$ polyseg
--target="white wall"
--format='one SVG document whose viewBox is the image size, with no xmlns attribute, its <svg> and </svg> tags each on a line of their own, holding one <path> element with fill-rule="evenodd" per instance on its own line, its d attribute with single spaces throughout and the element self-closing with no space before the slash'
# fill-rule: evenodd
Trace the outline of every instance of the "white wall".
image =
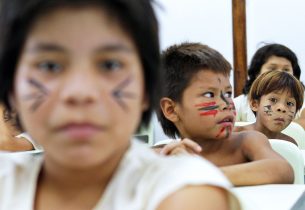
<svg viewBox="0 0 305 210">
<path fill-rule="evenodd" d="M 170 45 L 185 41 L 200 42 L 207 44 L 211 47 L 216 49 L 221 53 L 232 63 L 233 58 L 232 47 L 232 22 L 231 1 L 227 0 L 158 0 L 163 9 L 157 8 L 157 15 L 159 19 L 160 27 L 160 34 L 161 48 L 164 49 Z"/>
<path fill-rule="evenodd" d="M 156 10 L 160 25 L 160 30 L 161 48 L 164 49 L 170 45 L 184 41 L 197 41 L 206 44 L 222 53 L 227 60 L 233 65 L 233 49 L 232 26 L 232 9 L 231 0 L 158 0 L 163 9 L 156 7 Z M 248 64 L 251 59 L 255 51 L 260 47 L 262 42 L 272 43 L 277 42 L 286 45 L 296 53 L 300 63 L 301 69 L 305 69 L 305 0 L 246 0 L 247 20 L 247 51 Z M 155 140 L 157 141 L 166 138 L 162 133 L 161 128 L 157 127 L 155 130 Z M 305 74 L 301 73 L 301 81 L 305 82 Z M 158 125 L 157 120 L 155 119 L 153 124 Z M 233 81 L 231 76 L 231 83 Z"/>
<path fill-rule="evenodd" d="M 275 42 L 280 43 L 285 45 L 295 52 L 299 60 L 299 62 L 302 72 L 305 71 L 305 0 L 247 0 L 246 11 L 247 9 L 247 31 L 248 61 L 249 61 L 257 49 L 263 45 L 259 43 L 264 42 L 271 43 Z M 305 72 L 301 74 L 301 81 L 305 83 Z"/>
</svg>

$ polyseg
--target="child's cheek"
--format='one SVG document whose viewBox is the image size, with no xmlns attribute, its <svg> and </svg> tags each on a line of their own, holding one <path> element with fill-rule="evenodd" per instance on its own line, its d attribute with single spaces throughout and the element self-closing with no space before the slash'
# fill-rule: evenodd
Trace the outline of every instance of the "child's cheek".
<svg viewBox="0 0 305 210">
<path fill-rule="evenodd" d="M 29 104 L 29 110 L 32 112 L 36 112 L 44 103 L 48 98 L 50 94 L 50 92 L 42 82 L 33 78 L 28 78 L 27 81 L 27 86 L 25 93 L 21 93 L 22 97 L 21 99 Z"/>
<path fill-rule="evenodd" d="M 267 105 L 263 106 L 264 112 L 267 116 L 272 116 L 273 112 L 272 107 L 272 105 L 268 104 L 270 105 Z"/>
<path fill-rule="evenodd" d="M 200 116 L 213 116 L 215 117 L 218 113 L 219 106 L 215 104 L 217 103 L 215 102 L 211 102 L 207 103 L 203 103 L 195 104 L 196 109 L 197 108 L 199 115 Z"/>
</svg>

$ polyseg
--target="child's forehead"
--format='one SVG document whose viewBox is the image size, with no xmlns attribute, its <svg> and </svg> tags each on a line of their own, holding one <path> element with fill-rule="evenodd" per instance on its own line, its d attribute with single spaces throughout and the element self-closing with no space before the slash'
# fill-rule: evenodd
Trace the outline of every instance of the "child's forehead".
<svg viewBox="0 0 305 210">
<path fill-rule="evenodd" d="M 223 73 L 217 72 L 213 70 L 207 69 L 204 69 L 200 70 L 193 75 L 191 79 L 191 83 L 200 82 L 212 84 L 214 83 L 221 84 L 230 84 L 229 75 L 227 75 Z"/>
<path fill-rule="evenodd" d="M 275 90 L 270 92 L 266 94 L 263 95 L 274 95 L 283 96 L 291 98 L 294 98 L 294 95 L 293 95 L 291 90 L 287 88 L 280 90 Z"/>
</svg>

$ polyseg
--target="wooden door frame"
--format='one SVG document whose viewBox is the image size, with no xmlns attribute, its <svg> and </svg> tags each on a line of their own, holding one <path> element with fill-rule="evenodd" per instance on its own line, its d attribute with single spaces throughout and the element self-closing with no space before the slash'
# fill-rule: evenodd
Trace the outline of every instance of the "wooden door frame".
<svg viewBox="0 0 305 210">
<path fill-rule="evenodd" d="M 242 94 L 242 90 L 246 81 L 247 77 L 247 49 L 246 26 L 246 0 L 232 0 L 232 5 L 233 39 L 233 56 L 234 62 L 233 66 L 234 78 L 234 97 L 238 96 L 238 95 Z"/>
</svg>

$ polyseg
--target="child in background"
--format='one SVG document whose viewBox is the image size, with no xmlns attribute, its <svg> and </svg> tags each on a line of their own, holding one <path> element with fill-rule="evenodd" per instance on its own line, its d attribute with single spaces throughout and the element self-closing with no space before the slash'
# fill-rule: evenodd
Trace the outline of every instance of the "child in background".
<svg viewBox="0 0 305 210">
<path fill-rule="evenodd" d="M 256 122 L 245 126 L 235 127 L 233 131 L 255 130 L 259 131 L 266 135 L 270 139 L 280 139 L 288 141 L 297 145 L 296 141 L 292 138 L 280 132 L 283 130 L 291 123 L 295 116 L 302 106 L 304 98 L 304 88 L 299 80 L 289 73 L 282 71 L 269 71 L 260 75 L 252 84 L 249 94 L 249 103 L 252 110 L 256 117 Z"/>
<path fill-rule="evenodd" d="M 255 116 L 252 111 L 249 104 L 248 95 L 253 82 L 259 75 L 268 71 L 275 71 L 275 70 L 288 72 L 293 75 L 299 80 L 301 74 L 301 70 L 299 66 L 297 57 L 294 52 L 287 47 L 283 45 L 279 44 L 267 44 L 256 51 L 250 63 L 248 71 L 248 79 L 243 89 L 243 94 L 234 98 L 233 100 L 235 105 L 236 111 L 237 112 L 236 121 L 254 122 L 256 121 Z M 296 120 L 299 121 L 300 115 L 300 112 L 296 114 Z M 300 121 L 303 121 L 302 118 Z M 301 110 L 303 110 L 303 106 Z"/>
<path fill-rule="evenodd" d="M 174 45 L 165 50 L 162 54 L 164 78 L 163 96 L 160 101 L 160 108 L 158 116 L 165 134 L 172 138 L 179 137 L 183 140 L 179 143 L 175 143 L 165 146 L 161 153 L 168 155 L 174 153 L 179 149 L 189 148 L 190 144 L 184 144 L 185 139 L 192 140 L 198 144 L 201 148 L 196 151 L 200 156 L 206 158 L 219 167 L 235 186 L 248 185 L 253 185 L 277 183 L 292 183 L 294 175 L 291 167 L 288 162 L 275 152 L 272 149 L 266 136 L 256 131 L 232 132 L 236 114 L 232 98 L 232 89 L 229 79 L 231 69 L 230 65 L 221 54 L 205 45 L 197 43 L 184 43 L 179 45 Z"/>
<path fill-rule="evenodd" d="M 165 158 L 158 155 L 144 145 L 130 139 L 142 122 L 147 125 L 158 98 L 159 76 L 159 57 L 158 26 L 154 12 L 149 0 L 128 1 L 116 0 L 2 0 L 0 7 L 0 26 L 2 30 L 0 34 L 0 99 L 8 110 L 15 110 L 22 126 L 44 149 L 44 155 L 26 155 L 0 154 L 0 210 L 20 209 L 27 210 L 37 209 L 110 210 L 158 210 L 173 209 L 178 210 L 229 209 L 229 201 L 227 188 L 230 184 L 223 174 L 213 165 L 198 157 Z"/>
</svg>

